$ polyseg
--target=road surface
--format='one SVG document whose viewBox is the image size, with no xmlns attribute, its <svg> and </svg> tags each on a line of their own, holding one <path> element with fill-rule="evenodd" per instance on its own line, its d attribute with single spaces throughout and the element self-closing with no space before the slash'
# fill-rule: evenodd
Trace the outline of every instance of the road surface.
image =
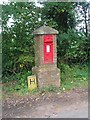
<svg viewBox="0 0 90 120">
<path fill-rule="evenodd" d="M 88 118 L 88 89 L 76 89 L 69 92 L 59 93 L 44 93 L 36 95 L 29 95 L 29 94 L 23 97 L 14 96 L 10 97 L 6 98 L 8 99 L 3 100 L 3 109 L 2 114 L 3 112 L 3 118 Z"/>
<path fill-rule="evenodd" d="M 88 118 L 88 105 L 85 101 L 85 103 L 83 103 L 77 107 L 75 108 L 74 108 L 70 106 L 69 110 L 68 108 L 63 110 L 64 111 L 62 111 L 55 115 L 52 115 L 51 118 Z"/>
</svg>

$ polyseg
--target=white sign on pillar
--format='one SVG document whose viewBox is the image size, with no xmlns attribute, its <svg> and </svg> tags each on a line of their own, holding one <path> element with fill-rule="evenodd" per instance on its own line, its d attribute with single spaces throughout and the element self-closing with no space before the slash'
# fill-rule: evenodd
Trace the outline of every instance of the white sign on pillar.
<svg viewBox="0 0 90 120">
<path fill-rule="evenodd" d="M 46 51 L 49 52 L 50 52 L 50 45 L 47 45 L 46 47 Z"/>
</svg>

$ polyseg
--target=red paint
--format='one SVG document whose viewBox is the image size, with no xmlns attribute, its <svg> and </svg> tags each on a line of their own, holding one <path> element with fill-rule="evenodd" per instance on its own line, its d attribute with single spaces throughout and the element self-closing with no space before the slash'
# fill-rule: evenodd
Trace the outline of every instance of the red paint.
<svg viewBox="0 0 90 120">
<path fill-rule="evenodd" d="M 45 35 L 44 38 L 44 43 L 47 42 L 53 42 L 54 35 Z"/>
<path fill-rule="evenodd" d="M 54 35 L 45 35 L 44 38 L 44 62 L 45 64 L 49 63 L 53 63 L 53 43 Z"/>
</svg>

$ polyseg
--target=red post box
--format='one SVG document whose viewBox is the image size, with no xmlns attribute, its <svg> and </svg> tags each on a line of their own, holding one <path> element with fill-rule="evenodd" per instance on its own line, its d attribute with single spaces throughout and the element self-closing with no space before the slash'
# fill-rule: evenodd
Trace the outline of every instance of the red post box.
<svg viewBox="0 0 90 120">
<path fill-rule="evenodd" d="M 54 35 L 44 35 L 44 64 L 51 63 L 53 63 L 54 55 L 53 43 Z"/>
<path fill-rule="evenodd" d="M 36 76 L 38 87 L 41 88 L 44 86 L 47 86 L 54 85 L 58 87 L 60 87 L 60 71 L 57 67 L 57 45 L 56 36 L 58 33 L 58 31 L 48 26 L 43 26 L 37 29 L 33 32 L 34 36 L 34 40 L 35 46 L 34 44 L 35 54 L 35 67 L 32 68 L 33 75 L 34 73 Z"/>
</svg>

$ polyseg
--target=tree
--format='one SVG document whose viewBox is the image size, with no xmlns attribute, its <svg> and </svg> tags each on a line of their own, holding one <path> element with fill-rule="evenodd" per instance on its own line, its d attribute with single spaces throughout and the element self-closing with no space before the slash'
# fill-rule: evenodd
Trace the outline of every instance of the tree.
<svg viewBox="0 0 90 120">
<path fill-rule="evenodd" d="M 58 30 L 59 32 L 59 34 L 57 38 L 57 46 L 58 52 L 57 50 L 58 58 L 58 62 L 61 61 L 63 61 L 67 63 L 83 63 L 83 61 L 87 60 L 87 54 L 85 50 L 85 44 L 87 40 L 87 39 L 84 35 L 83 33 L 78 32 L 75 30 L 76 24 L 75 9 L 78 4 L 74 2 L 73 3 L 67 2 L 63 3 L 65 2 L 53 2 L 47 3 L 49 2 L 45 3 L 47 2 L 43 3 L 44 5 L 44 7 L 42 9 L 42 19 L 45 19 L 47 25 L 51 26 L 52 28 L 52 26 Z M 87 29 L 87 25 L 86 23 L 86 28 L 84 29 Z M 83 7 L 83 9 L 84 9 L 86 10 L 87 9 Z M 81 19 L 79 18 L 78 18 L 79 20 Z"/>
<path fill-rule="evenodd" d="M 77 11 L 79 16 L 77 17 L 77 24 L 82 24 L 83 23 L 83 25 L 81 26 L 81 29 L 85 34 L 86 35 L 86 38 L 88 36 L 88 9 L 89 9 L 89 2 L 79 2 L 79 3 L 77 3 Z M 83 27 L 82 26 L 83 26 Z M 85 26 L 85 27 L 84 27 Z"/>
<path fill-rule="evenodd" d="M 42 9 L 42 19 L 46 19 L 44 20 L 46 21 L 48 25 L 52 22 L 50 21 L 53 21 L 51 25 L 52 25 L 57 29 L 60 31 L 62 30 L 66 32 L 69 28 L 73 28 L 75 25 L 75 16 L 74 12 L 75 4 L 77 3 L 64 2 L 66 3 L 62 2 L 48 2 L 50 3 L 46 2 L 48 3 L 44 3 L 44 7 Z M 56 26 L 55 24 L 56 22 Z"/>
<path fill-rule="evenodd" d="M 9 4 L 3 5 L 2 8 L 3 12 L 2 13 L 2 24 L 3 32 L 2 30 L 3 44 L 2 48 L 3 50 L 3 74 L 9 75 L 19 73 L 17 72 L 22 72 L 24 70 L 31 70 L 31 69 L 34 64 L 34 53 L 33 46 L 34 42 L 33 41 L 33 37 L 32 33 L 35 28 L 40 25 L 38 19 L 38 7 L 36 10 L 36 7 L 34 3 L 22 2 L 12 2 Z M 11 18 L 11 16 L 14 21 L 14 23 L 9 28 L 7 23 L 9 19 L 10 18 Z"/>
<path fill-rule="evenodd" d="M 17 75 L 17 73 L 20 73 L 20 75 L 24 73 L 25 75 L 29 70 L 31 73 L 31 70 L 34 65 L 34 48 L 33 46 L 34 44 L 32 32 L 37 28 L 45 24 L 58 30 L 59 32 L 59 34 L 57 38 L 58 63 L 62 61 L 62 62 L 71 63 L 77 63 L 81 61 L 85 61 L 86 53 L 86 49 L 85 45 L 86 41 L 86 37 L 82 34 L 76 31 L 75 28 L 76 21 L 75 18 L 75 9 L 76 3 L 71 3 L 65 2 L 67 3 L 59 2 L 54 2 L 48 3 L 50 2 L 44 3 L 42 8 L 36 7 L 34 3 L 24 2 L 9 2 L 11 3 L 2 6 L 2 30 L 3 44 L 2 48 L 3 52 L 3 76 L 7 76 Z M 8 22 L 12 17 L 13 20 L 13 24 L 12 22 L 11 26 L 8 26 Z M 41 18 L 41 21 L 39 21 L 39 18 Z"/>
</svg>

